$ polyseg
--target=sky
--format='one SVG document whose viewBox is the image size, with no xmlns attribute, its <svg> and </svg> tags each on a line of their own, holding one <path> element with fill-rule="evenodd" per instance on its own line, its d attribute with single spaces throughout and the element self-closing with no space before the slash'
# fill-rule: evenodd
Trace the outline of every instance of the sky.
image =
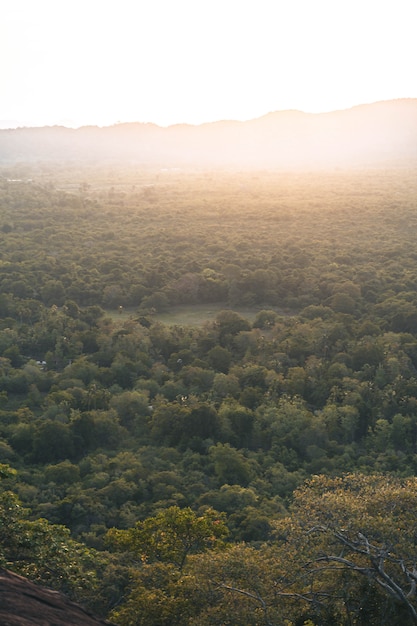
<svg viewBox="0 0 417 626">
<path fill-rule="evenodd" d="M 198 124 L 226 119 L 249 120 L 274 111 L 293 109 L 315 113 L 345 109 L 356 105 L 390 99 L 417 97 L 417 38 L 415 34 L 416 0 L 0 0 L 0 127 L 61 125 L 77 127 L 90 124 L 105 126 L 120 122 L 138 121 L 166 126 L 179 123 Z"/>
</svg>

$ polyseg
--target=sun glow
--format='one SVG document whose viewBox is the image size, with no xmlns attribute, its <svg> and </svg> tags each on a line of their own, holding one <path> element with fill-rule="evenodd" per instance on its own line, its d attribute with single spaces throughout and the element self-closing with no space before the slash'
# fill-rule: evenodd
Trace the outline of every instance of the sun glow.
<svg viewBox="0 0 417 626">
<path fill-rule="evenodd" d="M 414 0 L 383 1 L 285 0 L 156 0 L 152 2 L 56 0 L 6 0 L 0 27 L 0 55 L 2 70 L 2 96 L 0 104 L 1 126 L 32 124 L 107 125 L 120 121 L 140 121 L 168 125 L 178 123 L 199 123 L 224 119 L 250 119 L 275 110 L 295 109 L 311 112 L 323 112 L 386 99 L 417 96 L 417 83 L 413 66 L 417 53 L 417 41 L 414 34 Z"/>
</svg>

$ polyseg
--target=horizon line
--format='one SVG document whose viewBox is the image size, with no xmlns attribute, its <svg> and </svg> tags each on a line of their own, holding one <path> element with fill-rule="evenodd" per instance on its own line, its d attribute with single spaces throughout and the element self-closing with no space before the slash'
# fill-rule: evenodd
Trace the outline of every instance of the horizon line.
<svg viewBox="0 0 417 626">
<path fill-rule="evenodd" d="M 123 121 L 119 120 L 112 123 L 105 124 L 83 123 L 80 124 L 72 123 L 68 125 L 59 122 L 38 124 L 30 122 L 20 122 L 16 120 L 0 120 L 0 130 L 16 130 L 31 129 L 54 128 L 62 128 L 70 130 L 79 130 L 89 128 L 96 128 L 101 129 L 112 128 L 117 126 L 132 125 L 154 126 L 163 129 L 167 129 L 180 126 L 199 127 L 222 123 L 244 123 L 259 120 L 270 115 L 289 113 L 299 113 L 305 115 L 325 115 L 353 110 L 353 109 L 391 102 L 397 102 L 410 100 L 417 100 L 417 97 L 399 97 L 369 102 L 365 102 L 343 108 L 332 109 L 324 111 L 306 111 L 294 108 L 288 109 L 279 109 L 267 112 L 259 116 L 245 119 L 241 119 L 225 118 L 197 123 L 183 122 L 175 122 L 171 124 L 164 125 L 149 121 L 141 121 L 137 120 Z"/>
</svg>

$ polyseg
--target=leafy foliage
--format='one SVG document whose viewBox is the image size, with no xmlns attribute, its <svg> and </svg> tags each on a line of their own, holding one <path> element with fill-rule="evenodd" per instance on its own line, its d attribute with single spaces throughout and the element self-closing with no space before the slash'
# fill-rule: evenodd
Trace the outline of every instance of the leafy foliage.
<svg viewBox="0 0 417 626">
<path fill-rule="evenodd" d="M 108 609 L 117 606 L 120 623 L 134 623 L 135 605 L 151 624 L 266 624 L 270 623 L 373 624 L 413 622 L 414 592 L 414 477 L 417 466 L 417 360 L 416 179 L 414 170 L 301 173 L 162 172 L 144 168 L 82 170 L 32 164 L 30 183 L 5 166 L 0 183 L 0 455 L 17 473 L 1 466 L 2 564 Z M 163 324 L 159 313 L 206 306 L 207 318 L 199 324 Z M 112 554 L 104 552 L 110 537 Z"/>
<path fill-rule="evenodd" d="M 151 518 L 136 523 L 133 528 L 126 530 L 113 529 L 108 532 L 107 537 L 109 541 L 120 549 L 131 552 L 143 562 L 149 562 L 158 561 L 171 563 L 180 569 L 182 569 L 189 554 L 200 552 L 220 547 L 221 541 L 227 534 L 227 529 L 222 515 L 212 509 L 206 509 L 203 515 L 198 516 L 189 508 L 170 507 Z"/>
<path fill-rule="evenodd" d="M 63 592 L 73 598 L 87 603 L 92 602 L 92 595 L 98 586 L 98 571 L 105 566 L 106 559 L 84 545 L 71 539 L 69 530 L 63 526 L 53 525 L 43 518 L 32 521 L 28 518 L 29 512 L 23 508 L 14 492 L 7 490 L 0 493 L 0 565 L 12 570 L 44 585 Z M 4 464 L 0 469 L 3 477 L 10 476 L 10 471 Z"/>
</svg>

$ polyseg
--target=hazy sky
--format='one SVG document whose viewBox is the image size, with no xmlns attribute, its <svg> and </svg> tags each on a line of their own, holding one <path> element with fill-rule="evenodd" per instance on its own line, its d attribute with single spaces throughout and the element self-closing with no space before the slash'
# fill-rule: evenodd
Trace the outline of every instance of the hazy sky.
<svg viewBox="0 0 417 626">
<path fill-rule="evenodd" d="M 0 126 L 58 124 L 78 126 L 88 124 L 108 125 L 120 121 L 153 122 L 163 126 L 183 122 L 195 124 L 223 119 L 250 119 L 277 110 L 294 109 L 317 112 L 348 108 L 357 104 L 402 97 L 417 97 L 417 73 L 416 0 L 0 0 Z"/>
</svg>

